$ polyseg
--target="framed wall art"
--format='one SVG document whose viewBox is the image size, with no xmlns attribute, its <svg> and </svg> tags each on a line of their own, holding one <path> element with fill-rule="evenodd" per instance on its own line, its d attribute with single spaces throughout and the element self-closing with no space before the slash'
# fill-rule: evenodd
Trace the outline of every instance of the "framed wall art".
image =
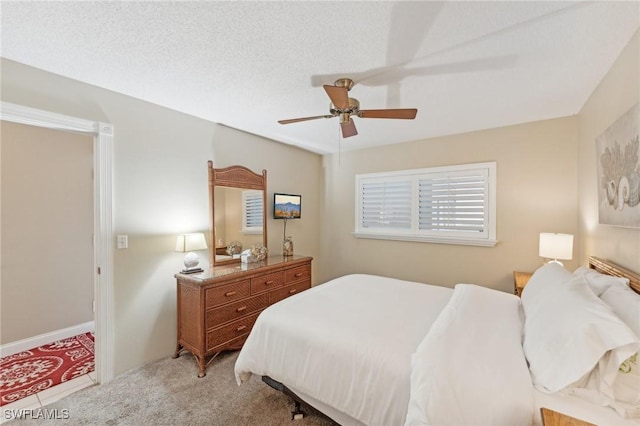
<svg viewBox="0 0 640 426">
<path fill-rule="evenodd" d="M 598 183 L 599 223 L 603 224 L 627 227 L 640 228 L 640 172 L 639 139 L 640 104 L 636 104 L 618 119 L 608 128 L 596 138 L 597 170 Z"/>
</svg>

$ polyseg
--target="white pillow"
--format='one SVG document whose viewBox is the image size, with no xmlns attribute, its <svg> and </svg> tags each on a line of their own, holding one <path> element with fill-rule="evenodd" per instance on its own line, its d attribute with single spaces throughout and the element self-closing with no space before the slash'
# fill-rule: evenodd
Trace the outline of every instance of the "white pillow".
<svg viewBox="0 0 640 426">
<path fill-rule="evenodd" d="M 605 303 L 611 307 L 614 313 L 618 316 L 634 331 L 637 336 L 640 336 L 640 294 L 638 294 L 629 287 L 628 286 L 612 286 L 605 290 L 600 297 Z"/>
<path fill-rule="evenodd" d="M 565 389 L 570 389 L 584 384 L 593 370 L 599 376 L 596 392 L 609 396 L 613 395 L 612 387 L 620 365 L 639 350 L 640 343 L 635 333 L 602 302 L 587 285 L 583 277 L 577 276 L 556 286 L 541 280 L 528 283 L 523 294 L 522 303 L 525 314 L 525 332 L 523 348 L 529 362 L 533 381 L 537 388 L 545 392 L 552 393 Z M 524 297 L 528 291 L 530 297 Z"/>
<path fill-rule="evenodd" d="M 600 273 L 593 269 L 581 266 L 575 270 L 573 274 L 576 276 L 583 276 L 589 286 L 597 296 L 601 296 L 610 286 L 617 286 L 628 287 L 629 283 L 628 279 L 620 277 L 616 277 Z"/>
<path fill-rule="evenodd" d="M 627 417 L 640 418 L 640 358 L 637 352 L 624 362 L 622 364 L 619 369 L 618 374 L 613 386 L 614 397 L 616 401 L 621 402 L 616 409 Z M 615 314 L 619 317 L 634 331 L 637 336 L 640 336 L 640 295 L 636 293 L 629 287 L 611 286 L 602 294 L 601 299 L 610 306 Z"/>
<path fill-rule="evenodd" d="M 524 288 L 521 297 L 523 304 L 525 300 L 529 301 L 529 308 L 532 309 L 534 305 L 533 301 L 554 288 L 571 279 L 573 275 L 561 265 L 557 263 L 547 263 L 536 270 L 531 277 Z"/>
<path fill-rule="evenodd" d="M 565 282 L 571 279 L 573 275 L 561 265 L 554 262 L 550 262 L 538 268 L 531 276 L 523 290 L 521 296 L 521 305 L 524 313 L 524 305 L 528 310 L 528 316 L 536 315 L 537 311 L 544 308 L 544 304 L 540 302 L 540 298 L 544 298 L 546 294 L 554 288 L 561 285 Z M 525 320 L 522 321 L 524 325 L 527 315 L 525 312 Z"/>
</svg>

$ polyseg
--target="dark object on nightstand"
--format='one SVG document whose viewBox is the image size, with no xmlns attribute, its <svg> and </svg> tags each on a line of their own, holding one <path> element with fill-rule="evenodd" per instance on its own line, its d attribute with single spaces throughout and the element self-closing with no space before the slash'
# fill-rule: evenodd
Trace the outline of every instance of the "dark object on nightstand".
<svg viewBox="0 0 640 426">
<path fill-rule="evenodd" d="M 513 271 L 514 281 L 514 294 L 520 297 L 524 288 L 531 277 L 533 273 L 527 272 Z"/>
</svg>

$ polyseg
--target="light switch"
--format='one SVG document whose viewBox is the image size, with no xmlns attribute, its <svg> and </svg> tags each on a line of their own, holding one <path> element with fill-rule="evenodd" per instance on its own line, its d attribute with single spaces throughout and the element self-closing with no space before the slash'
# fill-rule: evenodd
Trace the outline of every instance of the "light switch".
<svg viewBox="0 0 640 426">
<path fill-rule="evenodd" d="M 128 248 L 128 236 L 126 235 L 118 235 L 117 238 L 117 248 L 120 249 L 124 249 Z"/>
</svg>

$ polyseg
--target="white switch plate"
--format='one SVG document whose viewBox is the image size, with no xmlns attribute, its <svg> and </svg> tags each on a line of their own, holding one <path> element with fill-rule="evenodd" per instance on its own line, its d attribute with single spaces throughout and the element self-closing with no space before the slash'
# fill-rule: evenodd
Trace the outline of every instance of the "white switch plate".
<svg viewBox="0 0 640 426">
<path fill-rule="evenodd" d="M 124 249 L 128 248 L 128 236 L 126 235 L 118 235 L 117 238 L 117 248 L 120 249 Z"/>
</svg>

